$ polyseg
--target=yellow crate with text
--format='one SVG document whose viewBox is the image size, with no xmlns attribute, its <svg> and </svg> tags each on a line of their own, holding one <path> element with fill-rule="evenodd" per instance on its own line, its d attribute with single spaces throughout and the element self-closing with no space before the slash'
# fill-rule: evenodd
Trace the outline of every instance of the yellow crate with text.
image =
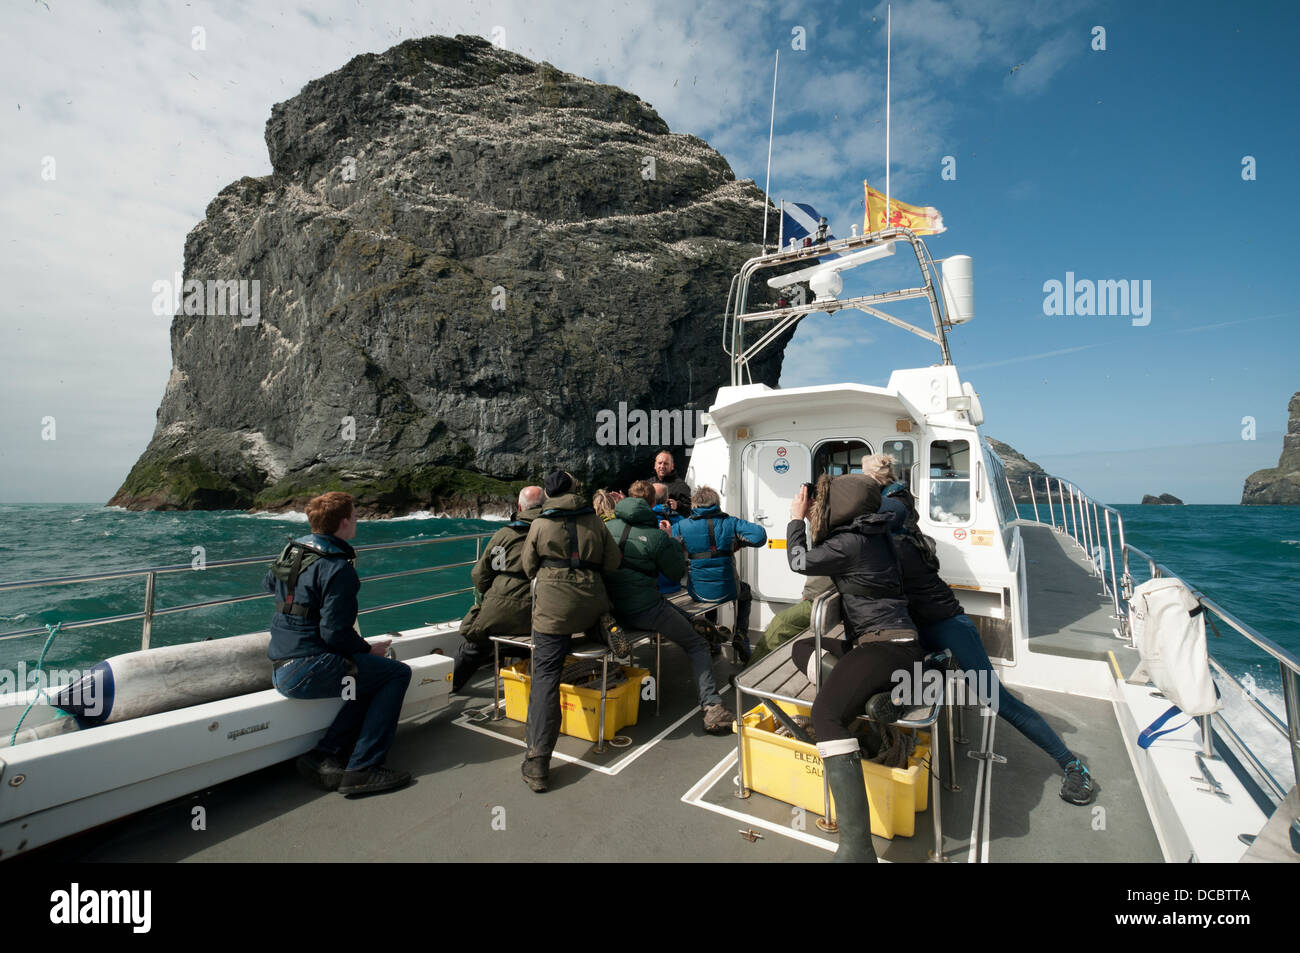
<svg viewBox="0 0 1300 953">
<path fill-rule="evenodd" d="M 743 738 L 744 784 L 746 788 L 820 815 L 824 809 L 823 765 L 815 746 L 775 734 L 777 723 L 773 715 L 761 704 L 743 714 L 745 730 Z M 872 834 L 889 839 L 898 836 L 910 837 L 915 833 L 915 813 L 925 810 L 928 775 L 923 763 L 928 757 L 928 748 L 919 747 L 906 768 L 889 768 L 864 761 L 862 766 L 870 810 Z M 788 714 L 808 715 L 810 709 L 781 702 L 779 707 Z"/>
<path fill-rule="evenodd" d="M 600 690 L 561 683 L 560 688 L 561 734 L 595 742 L 599 731 Z M 624 666 L 627 681 L 607 691 L 604 740 L 609 741 L 623 728 L 637 724 L 642 680 L 649 675 L 649 670 Z M 530 684 L 526 660 L 500 670 L 504 686 L 506 718 L 526 724 Z M 576 661 L 570 656 L 565 664 Z"/>
</svg>

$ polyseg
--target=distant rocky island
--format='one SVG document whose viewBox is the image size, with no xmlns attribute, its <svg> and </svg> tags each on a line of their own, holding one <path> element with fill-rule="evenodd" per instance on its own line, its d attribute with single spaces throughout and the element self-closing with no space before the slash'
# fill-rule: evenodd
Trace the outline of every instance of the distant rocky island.
<svg viewBox="0 0 1300 953">
<path fill-rule="evenodd" d="M 1283 447 L 1276 467 L 1255 471 L 1246 478 L 1241 499 L 1241 504 L 1300 504 L 1300 392 L 1296 392 L 1290 399 L 1288 406 L 1289 416 L 1288 428 L 1283 440 Z"/>
<path fill-rule="evenodd" d="M 185 241 L 184 304 L 171 313 L 172 367 L 151 441 L 110 503 L 133 509 L 297 509 L 318 492 L 340 488 L 356 495 L 362 515 L 394 515 L 422 509 L 463 517 L 505 512 L 517 488 L 559 465 L 592 484 L 624 485 L 649 473 L 656 448 L 674 444 L 684 466 L 685 433 L 612 441 L 598 440 L 597 420 L 628 408 L 690 416 L 707 408 L 730 372 L 718 340 L 730 279 L 759 249 L 765 198 L 752 182 L 738 182 L 724 157 L 694 136 L 673 133 L 654 109 L 631 93 L 559 71 L 468 36 L 413 39 L 378 55 L 361 55 L 273 108 L 265 132 L 273 173 L 224 187 Z M 213 284 L 254 288 L 255 313 L 213 307 Z M 787 336 L 751 365 L 754 381 L 777 385 Z"/>
<path fill-rule="evenodd" d="M 1184 505 L 1182 500 L 1171 494 L 1163 493 L 1158 496 L 1154 496 L 1146 493 L 1141 500 L 1141 504 L 1150 505 Z"/>
</svg>

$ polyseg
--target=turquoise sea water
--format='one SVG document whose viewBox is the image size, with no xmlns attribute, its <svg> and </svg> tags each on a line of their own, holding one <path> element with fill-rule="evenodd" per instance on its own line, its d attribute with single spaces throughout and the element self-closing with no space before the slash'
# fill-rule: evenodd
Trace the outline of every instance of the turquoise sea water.
<svg viewBox="0 0 1300 953">
<path fill-rule="evenodd" d="M 0 583 L 128 568 L 180 564 L 185 571 L 158 576 L 156 608 L 260 591 L 265 565 L 192 570 L 198 546 L 206 561 L 275 554 L 287 538 L 307 532 L 304 516 L 251 515 L 239 512 L 135 513 L 89 504 L 0 504 L 7 533 L 0 540 Z M 1178 506 L 1121 505 L 1128 539 L 1248 624 L 1293 653 L 1300 655 L 1300 507 Z M 97 583 L 0 592 L 0 634 L 35 625 L 137 612 L 143 607 L 144 579 L 139 577 Z M 156 617 L 152 645 L 166 645 L 265 629 L 270 611 L 269 599 Z M 140 648 L 140 621 L 58 633 L 47 656 L 47 669 L 81 669 L 112 655 Z M 496 522 L 418 516 L 361 523 L 356 544 L 432 539 L 495 530 Z M 357 567 L 362 576 L 474 559 L 474 542 L 445 543 L 362 554 Z M 366 584 L 361 592 L 363 608 L 469 586 L 468 566 Z M 469 605 L 469 595 L 462 595 L 362 616 L 361 627 L 365 635 L 459 617 Z M 1235 675 L 1250 673 L 1261 687 L 1274 690 L 1280 685 L 1275 666 L 1260 652 L 1220 624 L 1223 639 L 1210 638 L 1211 652 Z M 0 670 L 15 670 L 21 660 L 31 672 L 45 641 L 43 635 L 0 641 Z M 1021 506 L 1022 515 L 1032 519 L 1033 507 Z M 1146 578 L 1135 565 L 1135 579 Z"/>
</svg>

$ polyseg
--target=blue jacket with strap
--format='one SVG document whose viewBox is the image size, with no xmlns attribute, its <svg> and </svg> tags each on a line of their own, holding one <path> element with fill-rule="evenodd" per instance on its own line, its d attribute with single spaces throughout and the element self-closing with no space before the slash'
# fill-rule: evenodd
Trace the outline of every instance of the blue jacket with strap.
<svg viewBox="0 0 1300 953">
<path fill-rule="evenodd" d="M 357 632 L 354 626 L 357 615 L 360 580 L 353 566 L 357 553 L 347 542 L 328 534 L 311 534 L 295 540 L 321 555 L 300 573 L 293 595 L 292 604 L 308 612 L 305 616 L 278 611 L 271 618 L 268 656 L 272 661 L 330 653 L 346 656 L 370 652 L 370 646 Z M 277 579 L 273 571 L 268 571 L 264 581 L 264 588 L 275 595 L 279 605 L 283 606 L 289 594 L 286 582 Z"/>
<path fill-rule="evenodd" d="M 688 587 L 694 600 L 709 602 L 733 599 L 738 595 L 732 553 L 745 546 L 762 546 L 768 541 L 764 527 L 725 514 L 715 505 L 694 508 L 690 517 L 672 525 L 672 535 L 684 541 L 688 554 Z M 710 523 L 712 530 L 712 541 L 710 537 Z"/>
</svg>

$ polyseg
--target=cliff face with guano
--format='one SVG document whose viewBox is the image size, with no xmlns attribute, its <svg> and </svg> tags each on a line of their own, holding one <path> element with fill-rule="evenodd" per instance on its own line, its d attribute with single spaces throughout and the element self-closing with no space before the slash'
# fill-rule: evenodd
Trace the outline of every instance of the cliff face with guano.
<svg viewBox="0 0 1300 953">
<path fill-rule="evenodd" d="M 1300 504 L 1300 392 L 1296 392 L 1291 398 L 1288 405 L 1289 417 L 1288 429 L 1283 439 L 1283 447 L 1276 467 L 1256 471 L 1245 479 L 1241 504 Z"/>
<path fill-rule="evenodd" d="M 257 323 L 236 315 L 177 313 L 171 327 L 173 365 L 150 444 L 110 503 L 139 509 L 290 508 L 329 488 L 353 491 L 366 516 L 431 508 L 460 516 L 502 511 L 516 488 L 558 465 L 591 482 L 625 482 L 648 473 L 655 446 L 608 446 L 596 438 L 599 411 L 706 409 L 728 370 L 717 340 L 730 277 L 759 250 L 764 196 L 751 182 L 737 182 L 726 160 L 697 137 L 673 133 L 651 107 L 630 93 L 558 71 L 469 37 L 430 37 L 355 59 L 273 108 L 265 134 L 273 170 L 269 177 L 241 179 L 219 192 L 185 242 L 186 300 L 193 282 L 257 281 Z M 778 382 L 783 341 L 752 366 L 755 381 Z"/>
</svg>

